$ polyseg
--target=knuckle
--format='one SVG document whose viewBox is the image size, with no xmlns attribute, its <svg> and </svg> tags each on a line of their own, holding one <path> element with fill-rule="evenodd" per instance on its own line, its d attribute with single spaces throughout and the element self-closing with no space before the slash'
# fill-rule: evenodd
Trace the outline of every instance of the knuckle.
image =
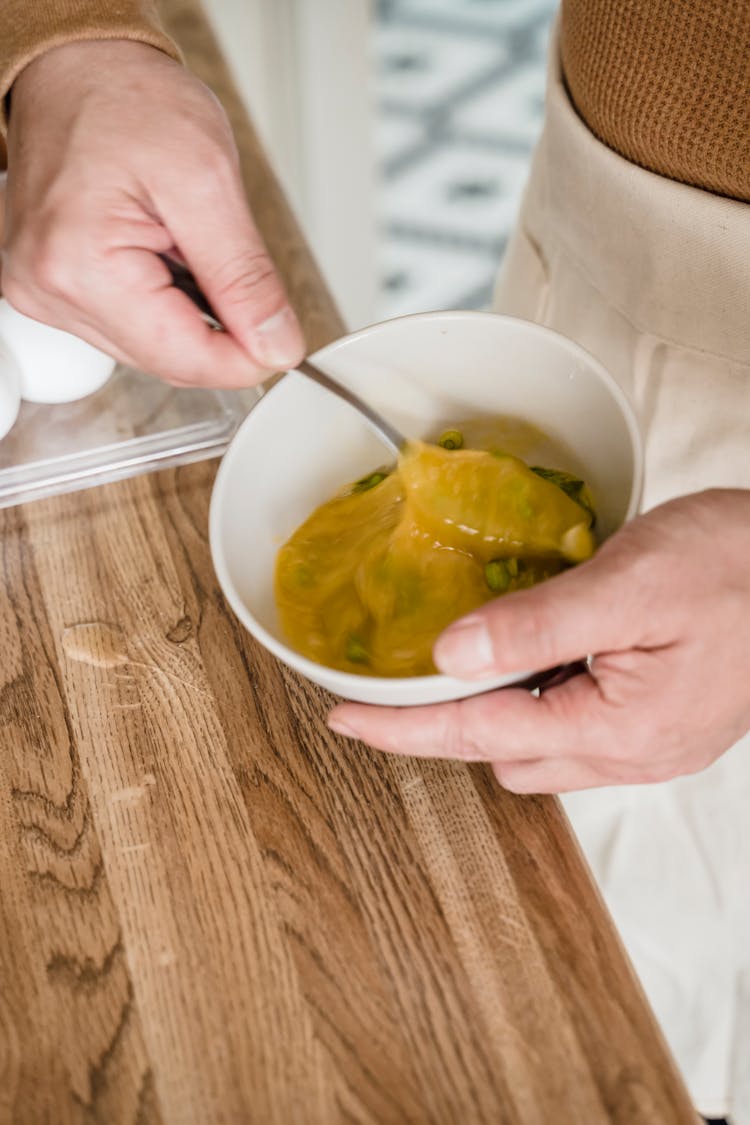
<svg viewBox="0 0 750 1125">
<path fill-rule="evenodd" d="M 229 179 L 236 184 L 239 172 L 239 156 L 231 126 L 223 108 L 211 92 L 210 120 L 202 141 L 206 153 L 207 167 L 211 168 L 217 180 L 223 182 Z"/>
<path fill-rule="evenodd" d="M 223 117 L 215 122 L 211 122 L 211 126 L 201 130 L 199 136 L 190 138 L 189 150 L 192 154 L 191 196 L 202 206 L 216 208 L 226 204 L 226 199 L 241 194 L 239 161 L 231 134 L 227 135 L 223 127 Z"/>
<path fill-rule="evenodd" d="M 515 762 L 493 762 L 492 769 L 497 780 L 504 789 L 511 793 L 524 794 L 529 793 L 534 788 L 532 778 L 534 774 L 533 768 L 525 767 Z"/>
<path fill-rule="evenodd" d="M 617 784 L 654 784 L 669 780 L 677 773 L 672 771 L 672 763 L 661 754 L 649 753 L 646 748 L 650 744 L 632 736 L 623 740 L 622 744 L 609 747 L 609 751 L 600 764 L 608 776 Z"/>
<path fill-rule="evenodd" d="M 244 254 L 236 259 L 226 262 L 216 276 L 215 286 L 218 296 L 229 304 L 243 304 L 272 288 L 280 288 L 274 267 L 269 257 L 262 250 L 256 253 Z"/>
<path fill-rule="evenodd" d="M 17 311 L 25 315 L 34 318 L 40 311 L 40 305 L 27 285 L 15 275 L 9 267 L 4 267 L 2 281 L 2 294 Z"/>
<path fill-rule="evenodd" d="M 469 713 L 463 700 L 452 705 L 446 710 L 441 741 L 445 755 L 452 759 L 474 761 L 485 756 L 472 724 L 469 719 Z"/>
<path fill-rule="evenodd" d="M 512 784 L 514 772 L 512 763 L 497 761 L 491 764 L 492 771 L 499 784 L 504 788 L 512 791 Z"/>
<path fill-rule="evenodd" d="M 191 148 L 200 155 L 212 153 L 218 158 L 235 148 L 232 130 L 228 116 L 220 100 L 212 90 L 193 75 L 193 80 L 189 88 L 182 92 L 185 103 L 185 126 L 191 133 Z"/>
<path fill-rule="evenodd" d="M 642 605 L 652 606 L 661 603 L 663 596 L 663 574 L 659 562 L 660 554 L 649 545 L 646 549 L 632 554 L 626 561 L 622 578 L 622 588 L 628 592 L 628 600 L 633 606 Z M 663 610 L 663 604 L 658 607 Z"/>
<path fill-rule="evenodd" d="M 608 764 L 612 768 L 626 767 L 638 753 L 641 720 L 633 712 L 633 693 L 628 682 L 622 686 L 616 673 L 605 656 L 596 658 L 592 669 L 586 674 L 572 679 L 559 690 L 553 690 L 546 696 L 547 702 L 558 720 L 565 724 L 570 733 L 570 752 L 576 755 L 584 755 Z"/>
<path fill-rule="evenodd" d="M 64 297 L 72 293 L 75 287 L 76 270 L 71 258 L 64 252 L 57 239 L 52 236 L 48 236 L 39 240 L 30 252 L 27 267 L 28 276 L 37 288 L 52 296 Z"/>
<path fill-rule="evenodd" d="M 193 145 L 193 155 L 195 167 L 199 170 L 194 174 L 191 184 L 191 194 L 204 206 L 214 206 L 218 204 L 219 197 L 227 175 L 227 157 L 222 145 L 216 140 L 208 136 L 201 136 Z"/>
<path fill-rule="evenodd" d="M 630 781 L 643 784 L 659 784 L 673 779 L 681 773 L 680 769 L 669 763 L 658 761 L 641 762 L 632 765 Z"/>
<path fill-rule="evenodd" d="M 200 364 L 190 364 L 182 361 L 178 364 L 174 363 L 167 368 L 162 367 L 156 370 L 153 364 L 149 366 L 151 371 L 164 382 L 177 388 L 186 388 L 199 386 L 209 381 L 205 370 Z"/>
<path fill-rule="evenodd" d="M 504 629 L 502 636 L 496 634 L 493 639 L 495 651 L 499 653 L 508 643 L 522 651 L 533 652 L 535 660 L 541 669 L 552 667 L 557 662 L 556 641 L 558 631 L 555 618 L 555 612 L 548 599 L 540 593 L 525 604 L 522 611 L 513 616 L 511 633 L 506 637 Z"/>
</svg>

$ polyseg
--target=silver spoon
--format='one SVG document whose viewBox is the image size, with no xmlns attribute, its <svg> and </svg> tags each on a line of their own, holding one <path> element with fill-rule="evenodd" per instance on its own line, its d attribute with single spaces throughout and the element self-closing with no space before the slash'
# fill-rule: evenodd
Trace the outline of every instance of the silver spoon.
<svg viewBox="0 0 750 1125">
<path fill-rule="evenodd" d="M 376 434 L 389 448 L 397 457 L 409 440 L 377 412 L 377 411 L 348 388 L 340 384 L 305 358 L 297 366 L 296 370 L 346 402 L 361 414 Z M 225 330 L 188 267 L 171 259 L 166 255 L 159 255 L 170 271 L 174 286 L 189 297 L 201 313 L 205 321 L 214 329 L 218 331 Z"/>
<path fill-rule="evenodd" d="M 397 457 L 409 440 L 372 407 L 348 388 L 338 383 L 305 358 L 297 366 L 296 370 L 345 401 L 362 415 L 381 441 L 389 447 L 393 454 Z"/>
</svg>

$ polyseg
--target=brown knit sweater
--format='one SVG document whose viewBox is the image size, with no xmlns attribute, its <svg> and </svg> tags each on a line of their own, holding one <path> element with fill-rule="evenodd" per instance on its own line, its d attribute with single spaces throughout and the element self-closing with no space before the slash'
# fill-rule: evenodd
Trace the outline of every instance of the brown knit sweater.
<svg viewBox="0 0 750 1125">
<path fill-rule="evenodd" d="M 627 159 L 673 179 L 750 202 L 750 0 L 562 0 L 561 43 L 563 69 L 571 98 L 581 117 L 596 136 Z"/>
<path fill-rule="evenodd" d="M 74 40 L 124 38 L 141 41 L 159 48 L 177 57 L 178 52 L 159 24 L 156 0 L 0 0 L 0 95 L 4 98 L 18 74 L 35 57 L 51 47 Z"/>
<path fill-rule="evenodd" d="M 0 131 L 4 132 L 6 97 L 20 71 L 36 57 L 52 47 L 76 40 L 126 38 L 151 45 L 177 58 L 179 51 L 160 26 L 156 0 L 0 0 Z"/>
<path fill-rule="evenodd" d="M 598 138 L 628 159 L 664 176 L 750 202 L 750 0 L 562 0 L 561 41 L 563 67 L 570 94 L 579 114 Z M 0 97 L 3 101 L 17 74 L 33 58 L 53 45 L 84 38 L 134 38 L 176 55 L 176 49 L 159 26 L 155 0 L 0 0 Z"/>
</svg>

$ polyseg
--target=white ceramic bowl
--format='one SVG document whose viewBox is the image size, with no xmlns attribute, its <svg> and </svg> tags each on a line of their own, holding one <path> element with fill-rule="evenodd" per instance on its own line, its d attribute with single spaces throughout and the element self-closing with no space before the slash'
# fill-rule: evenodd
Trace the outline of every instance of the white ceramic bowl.
<svg viewBox="0 0 750 1125">
<path fill-rule="evenodd" d="M 408 435 L 423 438 L 442 425 L 481 415 L 509 414 L 524 418 L 575 451 L 596 499 L 599 531 L 606 537 L 636 513 L 641 495 L 643 455 L 637 424 L 626 397 L 606 370 L 583 349 L 551 330 L 513 318 L 474 312 L 441 312 L 415 315 L 375 325 L 339 340 L 312 357 L 327 373 L 351 386 Z M 381 678 L 344 673 L 312 662 L 289 646 L 280 629 L 274 599 L 274 568 L 278 548 L 314 509 L 346 483 L 389 460 L 388 452 L 354 410 L 297 373 L 288 374 L 264 395 L 241 426 L 223 460 L 216 479 L 210 511 L 210 542 L 215 568 L 224 593 L 243 625 L 269 650 L 300 673 L 338 695 L 363 702 L 392 705 L 415 705 L 459 698 L 524 679 L 536 670 L 480 683 L 462 681 L 439 675 L 405 678 Z"/>
</svg>

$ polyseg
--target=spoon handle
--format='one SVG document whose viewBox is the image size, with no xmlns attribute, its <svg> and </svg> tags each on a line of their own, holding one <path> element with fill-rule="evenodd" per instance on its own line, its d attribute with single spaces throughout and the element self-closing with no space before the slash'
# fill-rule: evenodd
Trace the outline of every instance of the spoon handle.
<svg viewBox="0 0 750 1125">
<path fill-rule="evenodd" d="M 224 327 L 219 320 L 209 302 L 189 268 L 165 254 L 157 255 L 168 268 L 172 278 L 173 286 L 189 297 L 211 328 L 218 331 L 223 331 Z"/>
<path fill-rule="evenodd" d="M 407 439 L 375 410 L 346 387 L 336 381 L 307 360 L 302 360 L 295 369 L 345 401 L 361 414 L 396 457 L 406 444 Z M 173 285 L 191 299 L 210 326 L 216 330 L 223 330 L 223 326 L 214 311 L 189 268 L 164 254 L 158 255 L 170 271 Z"/>
</svg>

